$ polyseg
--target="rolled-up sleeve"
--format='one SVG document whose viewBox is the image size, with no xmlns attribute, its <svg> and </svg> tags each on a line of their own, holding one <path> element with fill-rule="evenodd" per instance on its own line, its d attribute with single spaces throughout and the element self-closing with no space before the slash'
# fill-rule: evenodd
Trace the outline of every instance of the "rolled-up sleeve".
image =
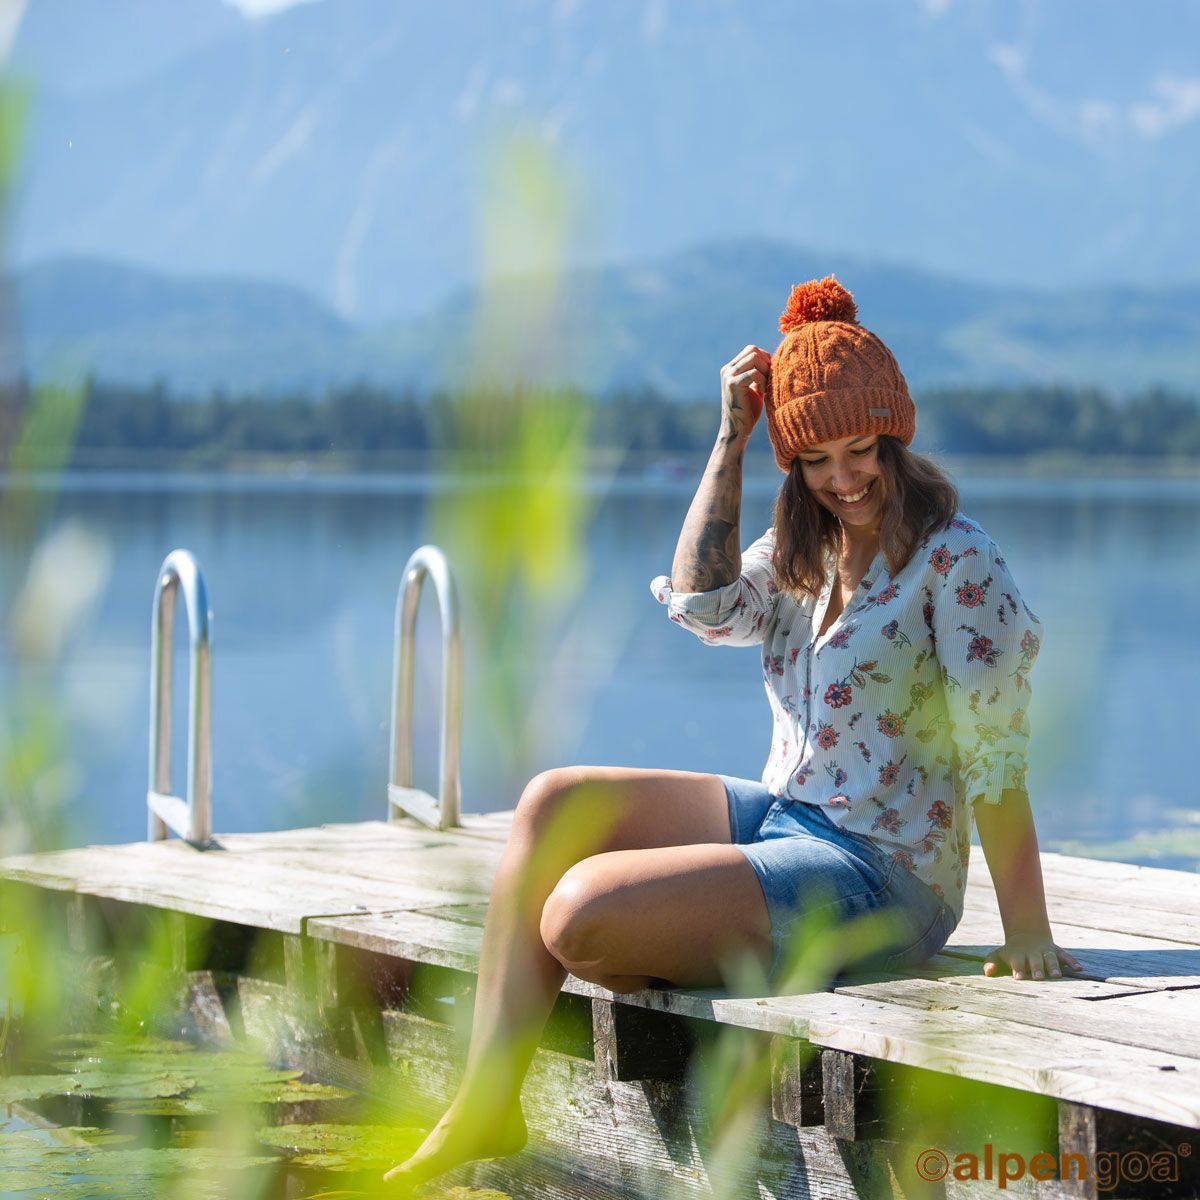
<svg viewBox="0 0 1200 1200">
<path fill-rule="evenodd" d="M 743 646 L 761 643 L 778 604 L 779 592 L 771 562 L 774 543 L 774 532 L 772 527 L 741 552 L 742 563 L 739 577 L 726 586 L 702 592 L 685 592 L 674 590 L 667 575 L 658 575 L 650 582 L 650 589 L 656 600 L 665 605 L 671 620 L 690 630 L 707 644 Z"/>
<path fill-rule="evenodd" d="M 989 539 L 957 556 L 943 575 L 940 591 L 935 594 L 933 628 L 949 720 L 967 801 L 1000 804 L 1005 789 L 1026 791 L 1027 750 L 1030 732 L 1028 709 L 1031 698 L 1030 671 L 1041 647 L 1043 626 L 1026 604 L 998 547 Z M 942 563 L 951 557 L 946 551 Z"/>
</svg>

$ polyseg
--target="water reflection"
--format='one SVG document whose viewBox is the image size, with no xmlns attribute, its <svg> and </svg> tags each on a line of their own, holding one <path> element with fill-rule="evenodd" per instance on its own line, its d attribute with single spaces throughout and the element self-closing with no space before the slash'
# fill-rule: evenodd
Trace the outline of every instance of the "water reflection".
<svg viewBox="0 0 1200 1200">
<path fill-rule="evenodd" d="M 73 641 L 51 681 L 68 717 L 86 787 L 81 839 L 119 842 L 144 837 L 150 605 L 156 569 L 169 549 L 183 545 L 199 556 L 214 606 L 214 806 L 217 829 L 235 831 L 384 817 L 392 612 L 401 570 L 411 550 L 427 539 L 431 477 L 263 478 L 76 475 L 60 482 L 47 524 L 79 517 L 107 534 L 113 555 L 110 582 L 90 627 Z M 1189 697 L 1200 693 L 1196 630 L 1200 611 L 1200 481 L 1184 479 L 967 479 L 959 475 L 964 507 L 998 541 L 1047 635 L 1034 675 L 1030 784 L 1043 849 L 1119 844 L 1141 832 L 1160 835 L 1139 860 L 1186 867 L 1196 863 L 1197 801 L 1193 752 L 1200 729 Z M 658 766 L 758 777 L 769 748 L 769 717 L 756 654 L 706 646 L 669 622 L 647 590 L 650 578 L 669 569 L 694 480 L 605 479 L 587 481 L 599 504 L 588 532 L 589 584 L 578 604 L 548 636 L 542 683 L 529 714 L 540 734 L 540 768 L 572 762 Z M 474 630 L 471 596 L 464 596 L 465 688 L 463 795 L 467 811 L 512 807 L 524 784 L 472 698 L 490 665 Z M 435 599 L 425 596 L 420 621 L 416 784 L 433 792 L 437 780 L 438 634 Z M 767 527 L 779 477 L 748 477 L 743 512 L 744 543 Z M 185 762 L 184 688 L 177 690 L 175 762 Z M 12 577 L 12 549 L 0 546 L 0 571 Z M 182 638 L 177 638 L 177 671 L 183 671 Z"/>
</svg>

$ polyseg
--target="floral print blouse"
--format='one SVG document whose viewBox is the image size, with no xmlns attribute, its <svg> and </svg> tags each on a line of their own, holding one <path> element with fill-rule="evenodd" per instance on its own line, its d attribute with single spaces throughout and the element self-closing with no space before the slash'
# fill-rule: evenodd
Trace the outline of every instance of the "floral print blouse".
<svg viewBox="0 0 1200 1200">
<path fill-rule="evenodd" d="M 772 745 L 761 779 L 780 798 L 820 805 L 841 828 L 869 837 L 934 890 L 961 919 L 970 849 L 971 803 L 1000 804 L 1004 789 L 1026 789 L 1030 670 L 1041 646 L 1042 624 L 1025 603 L 997 545 L 981 527 L 959 511 L 949 525 L 920 542 L 911 559 L 893 579 L 880 549 L 843 611 L 822 636 L 818 634 L 835 578 L 831 556 L 821 596 L 799 602 L 777 587 L 770 562 L 774 539 L 771 528 L 743 551 L 741 577 L 722 588 L 692 593 L 673 591 L 668 576 L 656 576 L 649 586 L 670 617 L 709 645 L 761 646 L 763 679 L 774 722 Z"/>
</svg>

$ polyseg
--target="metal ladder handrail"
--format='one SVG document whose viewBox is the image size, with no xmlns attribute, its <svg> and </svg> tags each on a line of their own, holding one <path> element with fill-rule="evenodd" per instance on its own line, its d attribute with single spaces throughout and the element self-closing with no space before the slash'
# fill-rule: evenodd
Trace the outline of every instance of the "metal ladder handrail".
<svg viewBox="0 0 1200 1200">
<path fill-rule="evenodd" d="M 148 841 L 165 840 L 170 829 L 199 849 L 211 843 L 211 615 L 203 576 L 192 553 L 178 548 L 166 556 L 159 571 L 154 595 L 151 635 L 151 680 L 148 809 Z M 188 620 L 190 681 L 187 792 L 187 802 L 171 793 L 172 675 L 173 630 L 176 594 L 182 590 Z"/>
<path fill-rule="evenodd" d="M 409 555 L 395 607 L 392 708 L 389 756 L 388 821 L 396 820 L 398 809 L 436 830 L 460 827 L 460 760 L 462 709 L 462 640 L 458 590 L 448 558 L 438 546 L 426 543 Z M 443 655 L 442 735 L 438 798 L 412 786 L 413 748 L 415 627 L 421 592 L 426 578 L 432 579 L 438 599 L 441 619 Z"/>
</svg>

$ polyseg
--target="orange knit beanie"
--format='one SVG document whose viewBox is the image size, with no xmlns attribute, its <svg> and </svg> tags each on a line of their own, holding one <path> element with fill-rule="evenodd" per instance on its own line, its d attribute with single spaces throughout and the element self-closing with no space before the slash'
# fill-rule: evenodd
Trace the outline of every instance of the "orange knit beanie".
<svg viewBox="0 0 1200 1200">
<path fill-rule="evenodd" d="M 772 356 L 770 384 L 765 401 L 768 431 L 780 469 L 786 472 L 801 449 L 824 442 L 870 433 L 893 435 L 907 445 L 914 439 L 916 424 L 915 408 L 899 366 L 885 343 L 858 323 L 853 296 L 831 276 L 794 286 L 778 326 L 785 336 Z"/>
</svg>

